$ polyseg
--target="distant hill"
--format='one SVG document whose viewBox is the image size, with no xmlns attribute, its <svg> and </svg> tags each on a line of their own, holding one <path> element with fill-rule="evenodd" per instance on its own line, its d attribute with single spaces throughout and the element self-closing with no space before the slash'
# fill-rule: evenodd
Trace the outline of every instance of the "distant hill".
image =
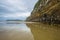
<svg viewBox="0 0 60 40">
<path fill-rule="evenodd" d="M 24 21 L 22 20 L 14 20 L 10 19 L 12 20 L 5 20 L 8 21 Z"/>
</svg>

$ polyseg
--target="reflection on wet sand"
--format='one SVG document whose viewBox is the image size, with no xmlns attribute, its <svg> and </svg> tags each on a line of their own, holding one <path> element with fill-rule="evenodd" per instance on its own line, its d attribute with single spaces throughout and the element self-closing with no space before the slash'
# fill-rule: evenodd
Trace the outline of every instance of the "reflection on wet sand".
<svg viewBox="0 0 60 40">
<path fill-rule="evenodd" d="M 24 24 L 6 24 L 2 26 L 0 26 L 0 40 L 34 40 L 33 37 L 33 36 L 29 28 Z"/>
<path fill-rule="evenodd" d="M 6 32 L 6 31 L 1 32 L 0 30 L 0 40 L 33 40 L 33 39 L 30 33 L 26 32 L 22 32 L 14 31 L 10 31 Z"/>
<path fill-rule="evenodd" d="M 60 27 L 59 29 L 60 26 L 55 25 L 57 26 L 51 25 L 50 25 L 39 23 L 35 23 L 31 24 L 27 24 L 27 25 L 31 30 L 34 37 L 34 40 L 60 40 Z"/>
</svg>

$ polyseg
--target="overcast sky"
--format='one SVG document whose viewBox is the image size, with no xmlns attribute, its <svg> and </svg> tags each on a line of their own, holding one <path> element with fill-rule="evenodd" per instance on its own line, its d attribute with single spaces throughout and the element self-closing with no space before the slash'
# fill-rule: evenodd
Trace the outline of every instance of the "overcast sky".
<svg viewBox="0 0 60 40">
<path fill-rule="evenodd" d="M 18 19 L 25 20 L 29 15 L 30 17 L 31 11 L 32 11 L 34 6 L 37 1 L 38 0 L 0 0 L 0 20 L 5 19 Z"/>
</svg>

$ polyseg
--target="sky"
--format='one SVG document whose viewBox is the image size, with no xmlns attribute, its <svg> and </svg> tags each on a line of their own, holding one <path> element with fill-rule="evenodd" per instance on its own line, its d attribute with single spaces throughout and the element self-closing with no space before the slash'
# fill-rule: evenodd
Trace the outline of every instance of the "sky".
<svg viewBox="0 0 60 40">
<path fill-rule="evenodd" d="M 32 9 L 33 10 L 35 3 L 39 0 L 0 0 L 0 20 L 15 19 L 25 20 L 28 16 L 32 15 L 31 14 Z"/>
</svg>

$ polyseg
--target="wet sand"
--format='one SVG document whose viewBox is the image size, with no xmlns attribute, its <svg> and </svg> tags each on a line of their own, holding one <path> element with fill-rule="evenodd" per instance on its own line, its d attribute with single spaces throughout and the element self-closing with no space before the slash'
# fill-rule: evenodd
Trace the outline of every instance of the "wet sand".
<svg viewBox="0 0 60 40">
<path fill-rule="evenodd" d="M 1 26 L 0 27 L 0 40 L 34 40 L 33 36 L 29 28 L 23 23 L 24 24 L 5 24 Z"/>
</svg>

